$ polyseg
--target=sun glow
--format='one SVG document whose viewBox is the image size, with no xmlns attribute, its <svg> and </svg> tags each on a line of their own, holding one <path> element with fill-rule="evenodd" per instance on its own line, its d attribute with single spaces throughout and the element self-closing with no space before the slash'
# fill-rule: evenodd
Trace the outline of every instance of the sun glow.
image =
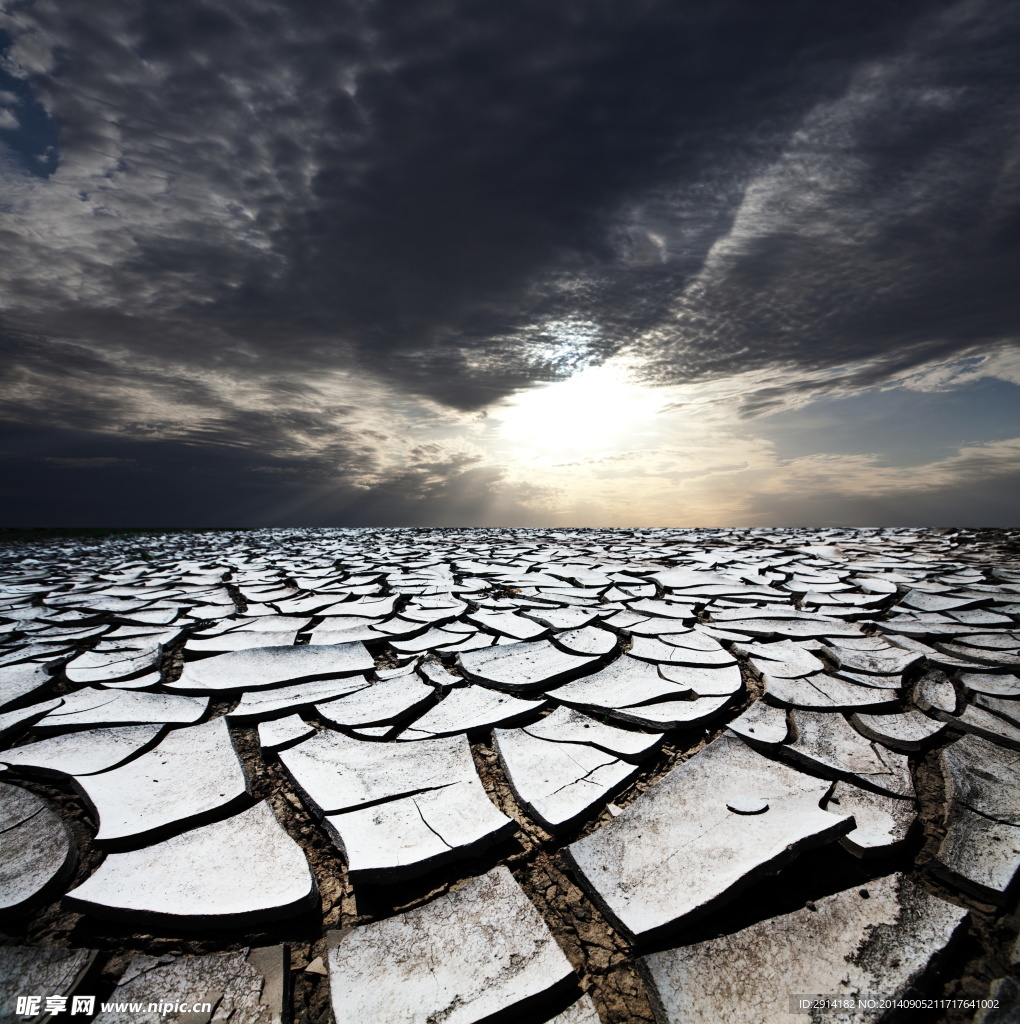
<svg viewBox="0 0 1020 1024">
<path fill-rule="evenodd" d="M 653 444 L 659 432 L 655 417 L 666 404 L 662 394 L 635 383 L 623 366 L 605 364 L 586 368 L 569 379 L 522 392 L 489 412 L 500 440 L 513 447 L 515 456 L 549 455 L 556 458 L 586 456 Z"/>
</svg>

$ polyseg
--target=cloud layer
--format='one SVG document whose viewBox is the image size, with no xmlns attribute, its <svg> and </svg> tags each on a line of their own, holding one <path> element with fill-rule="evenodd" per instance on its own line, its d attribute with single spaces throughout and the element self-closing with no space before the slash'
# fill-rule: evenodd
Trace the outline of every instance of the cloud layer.
<svg viewBox="0 0 1020 1024">
<path fill-rule="evenodd" d="M 549 515 L 549 490 L 514 492 L 515 468 L 487 444 L 477 417 L 530 388 L 623 358 L 639 380 L 656 389 L 709 387 L 716 399 L 750 417 L 869 387 L 925 386 L 976 370 L 1015 376 L 1020 266 L 1016 53 L 1020 13 L 1005 1 L 697 4 L 667 0 L 501 4 L 456 0 L 439 3 L 149 0 L 23 0 L 0 7 L 0 161 L 5 259 L 0 269 L 1 412 L 21 494 L 38 496 L 50 480 L 104 466 L 121 501 L 140 486 L 126 467 L 172 464 L 218 480 L 244 478 L 245 515 L 222 493 L 201 517 L 452 522 Z M 114 515 L 112 498 L 93 515 Z"/>
</svg>

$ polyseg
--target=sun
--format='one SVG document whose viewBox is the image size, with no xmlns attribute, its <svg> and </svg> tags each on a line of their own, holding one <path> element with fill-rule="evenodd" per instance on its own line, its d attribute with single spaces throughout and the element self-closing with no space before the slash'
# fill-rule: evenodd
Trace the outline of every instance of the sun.
<svg viewBox="0 0 1020 1024">
<path fill-rule="evenodd" d="M 626 368 L 619 365 L 604 364 L 588 367 L 566 380 L 539 386 L 514 396 L 490 411 L 490 418 L 501 442 L 513 448 L 515 456 L 546 454 L 560 460 L 564 457 L 580 457 L 645 446 L 659 433 L 655 419 L 665 403 L 657 392 L 634 382 Z"/>
</svg>

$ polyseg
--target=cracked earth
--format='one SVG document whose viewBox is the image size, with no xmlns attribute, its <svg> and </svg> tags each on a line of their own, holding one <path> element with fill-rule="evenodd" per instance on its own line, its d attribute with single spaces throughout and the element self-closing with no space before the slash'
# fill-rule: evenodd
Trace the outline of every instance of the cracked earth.
<svg viewBox="0 0 1020 1024">
<path fill-rule="evenodd" d="M 6 542 L 0 565 L 0 1022 L 46 1020 L 46 1006 L 14 1010 L 18 996 L 96 997 L 94 1008 L 57 1019 L 138 1022 L 543 1022 L 876 1020 L 905 1015 L 897 1006 L 791 1014 L 790 996 L 939 1002 L 916 1019 L 1003 1022 L 1018 1012 L 1017 873 L 1020 847 L 1020 551 L 1011 531 L 903 530 L 647 530 L 258 530 Z M 148 1010 L 150 1002 L 193 997 L 209 1009 Z"/>
</svg>

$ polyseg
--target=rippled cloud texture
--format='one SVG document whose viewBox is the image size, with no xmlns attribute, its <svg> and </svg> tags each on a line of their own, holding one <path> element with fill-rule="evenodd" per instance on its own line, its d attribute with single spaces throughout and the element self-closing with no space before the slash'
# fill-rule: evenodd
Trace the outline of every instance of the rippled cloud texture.
<svg viewBox="0 0 1020 1024">
<path fill-rule="evenodd" d="M 1020 265 L 1019 8 L 1003 0 L 984 2 L 574 2 L 211 0 L 15 0 L 0 4 L 0 298 L 0 488 L 9 523 L 444 525 L 623 525 L 1013 522 L 1020 481 Z"/>
</svg>

